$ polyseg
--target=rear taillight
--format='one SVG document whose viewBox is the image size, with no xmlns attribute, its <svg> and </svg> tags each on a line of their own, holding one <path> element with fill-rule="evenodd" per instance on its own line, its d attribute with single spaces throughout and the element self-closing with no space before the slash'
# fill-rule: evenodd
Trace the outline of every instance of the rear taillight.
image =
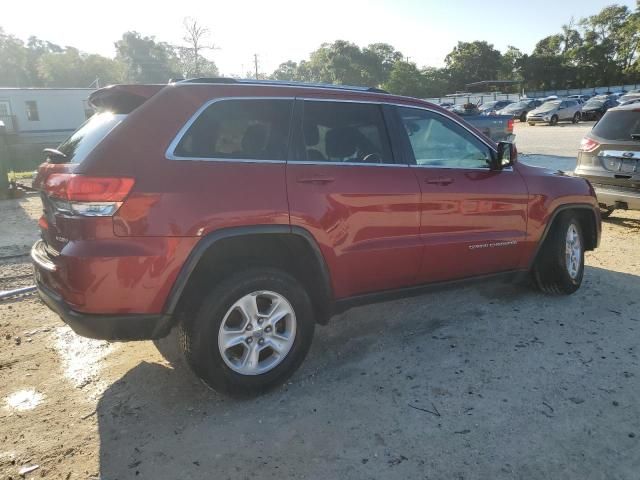
<svg viewBox="0 0 640 480">
<path fill-rule="evenodd" d="M 508 120 L 507 125 L 507 131 L 511 133 L 513 132 L 514 128 L 514 119 L 512 118 Z"/>
<path fill-rule="evenodd" d="M 111 216 L 116 212 L 131 190 L 135 182 L 133 178 L 109 177 L 94 177 L 72 174 L 51 174 L 45 182 L 44 190 L 51 200 L 55 208 L 62 213 L 86 216 Z"/>
<path fill-rule="evenodd" d="M 600 143 L 588 137 L 585 137 L 581 140 L 580 149 L 581 150 L 585 152 L 592 152 L 597 149 L 600 145 Z"/>
</svg>

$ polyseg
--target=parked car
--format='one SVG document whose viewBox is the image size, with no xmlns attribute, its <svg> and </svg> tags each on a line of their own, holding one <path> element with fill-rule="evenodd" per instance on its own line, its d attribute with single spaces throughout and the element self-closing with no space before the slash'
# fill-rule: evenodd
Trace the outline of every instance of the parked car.
<svg viewBox="0 0 640 480">
<path fill-rule="evenodd" d="M 624 104 L 634 103 L 640 100 L 640 93 L 631 92 L 619 98 L 618 101 L 620 105 L 626 105 Z"/>
<path fill-rule="evenodd" d="M 602 216 L 607 217 L 616 209 L 627 209 L 640 210 L 640 104 L 630 104 L 609 109 L 601 119 L 581 142 L 575 174 L 589 180 L 595 189 Z"/>
<path fill-rule="evenodd" d="M 525 122 L 528 112 L 532 110 L 541 105 L 542 101 L 535 99 L 523 99 L 518 102 L 513 103 L 508 105 L 501 110 L 497 112 L 500 115 L 508 115 L 514 118 L 518 118 L 521 122 Z"/>
<path fill-rule="evenodd" d="M 559 121 L 571 121 L 573 124 L 579 122 L 581 115 L 581 105 L 575 100 L 569 100 L 559 99 L 545 102 L 539 107 L 533 110 L 527 114 L 527 122 L 532 126 L 538 123 L 547 123 L 552 126 L 556 126 Z"/>
<path fill-rule="evenodd" d="M 504 141 L 511 142 L 515 141 L 513 117 L 509 116 L 499 116 L 495 115 L 491 116 L 482 115 L 476 105 L 471 103 L 457 105 L 450 110 L 460 116 L 464 117 L 465 121 L 472 125 L 488 137 L 497 142 Z"/>
<path fill-rule="evenodd" d="M 496 115 L 498 111 L 506 107 L 506 106 L 515 103 L 511 100 L 499 100 L 497 101 L 493 101 L 482 104 L 478 107 L 482 115 Z"/>
<path fill-rule="evenodd" d="M 599 120 L 609 108 L 617 106 L 618 102 L 605 96 L 602 97 L 596 96 L 587 101 L 582 107 L 581 112 L 581 120 Z"/>
<path fill-rule="evenodd" d="M 214 389 L 238 393 L 257 393 L 285 381 L 298 367 L 309 350 L 316 324 L 326 324 L 334 314 L 358 304 L 416 292 L 416 288 L 496 274 L 531 273 L 537 286 L 545 292 L 571 294 L 582 285 L 585 251 L 598 247 L 601 225 L 598 205 L 589 183 L 583 179 L 518 163 L 514 144 L 492 142 L 461 118 L 429 103 L 372 89 L 224 79 L 196 79 L 172 84 L 115 86 L 98 90 L 90 96 L 90 103 L 100 111 L 47 157 L 34 184 L 41 189 L 44 211 L 39 223 L 42 237 L 32 248 L 36 284 L 42 300 L 80 335 L 111 340 L 159 339 L 177 327 L 180 346 L 192 370 Z"/>
<path fill-rule="evenodd" d="M 640 94 L 639 96 L 633 97 L 631 97 L 624 101 L 619 102 L 620 107 L 621 106 L 624 105 L 635 104 L 640 103 Z"/>
<path fill-rule="evenodd" d="M 591 97 L 590 95 L 582 94 L 574 94 L 576 95 L 571 95 L 567 96 L 567 99 L 570 99 L 578 101 L 581 105 L 588 101 Z"/>
</svg>

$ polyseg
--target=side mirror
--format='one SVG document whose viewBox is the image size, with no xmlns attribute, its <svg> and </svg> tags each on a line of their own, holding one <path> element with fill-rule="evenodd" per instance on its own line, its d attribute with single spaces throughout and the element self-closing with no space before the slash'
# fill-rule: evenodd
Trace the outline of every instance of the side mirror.
<svg viewBox="0 0 640 480">
<path fill-rule="evenodd" d="M 501 170 L 507 167 L 509 167 L 515 164 L 517 159 L 517 150 L 515 144 L 510 142 L 499 142 L 497 146 L 497 152 L 496 152 L 493 164 L 491 167 L 492 170 Z"/>
</svg>

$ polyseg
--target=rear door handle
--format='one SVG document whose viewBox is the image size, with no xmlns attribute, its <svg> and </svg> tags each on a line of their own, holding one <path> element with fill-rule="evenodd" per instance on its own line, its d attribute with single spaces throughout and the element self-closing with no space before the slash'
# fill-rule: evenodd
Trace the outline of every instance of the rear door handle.
<svg viewBox="0 0 640 480">
<path fill-rule="evenodd" d="M 328 184 L 334 182 L 335 179 L 332 177 L 304 177 L 302 178 L 298 178 L 297 181 L 299 183 L 312 184 L 317 185 L 321 185 Z"/>
<path fill-rule="evenodd" d="M 438 177 L 434 178 L 427 178 L 425 179 L 425 183 L 435 185 L 440 185 L 445 186 L 450 184 L 454 182 L 455 181 L 451 178 L 447 177 Z"/>
</svg>

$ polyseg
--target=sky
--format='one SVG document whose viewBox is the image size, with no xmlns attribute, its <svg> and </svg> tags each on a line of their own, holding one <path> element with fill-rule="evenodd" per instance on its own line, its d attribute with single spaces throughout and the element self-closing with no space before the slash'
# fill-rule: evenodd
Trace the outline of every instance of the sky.
<svg viewBox="0 0 640 480">
<path fill-rule="evenodd" d="M 607 4 L 616 3 L 635 8 L 635 0 L 486 0 L 482 2 L 471 0 L 371 0 L 367 1 L 327 0 L 308 2 L 301 0 L 272 0 L 266 1 L 244 0 L 181 0 L 177 1 L 119 0 L 96 2 L 69 0 L 7 0 L 3 2 L 0 25 L 5 31 L 25 40 L 32 35 L 65 46 L 73 46 L 87 53 L 96 53 L 111 57 L 115 56 L 114 42 L 126 31 L 133 30 L 171 44 L 181 44 L 183 35 L 183 18 L 192 17 L 211 30 L 209 41 L 218 48 L 206 52 L 205 56 L 215 61 L 222 75 L 242 75 L 253 70 L 253 55 L 257 53 L 260 72 L 271 73 L 282 61 L 306 59 L 321 43 L 342 39 L 364 46 L 371 43 L 388 42 L 419 66 L 444 66 L 444 58 L 459 41 L 486 40 L 503 52 L 509 44 L 529 54 L 539 39 L 559 31 L 563 24 L 596 13 Z"/>
</svg>

